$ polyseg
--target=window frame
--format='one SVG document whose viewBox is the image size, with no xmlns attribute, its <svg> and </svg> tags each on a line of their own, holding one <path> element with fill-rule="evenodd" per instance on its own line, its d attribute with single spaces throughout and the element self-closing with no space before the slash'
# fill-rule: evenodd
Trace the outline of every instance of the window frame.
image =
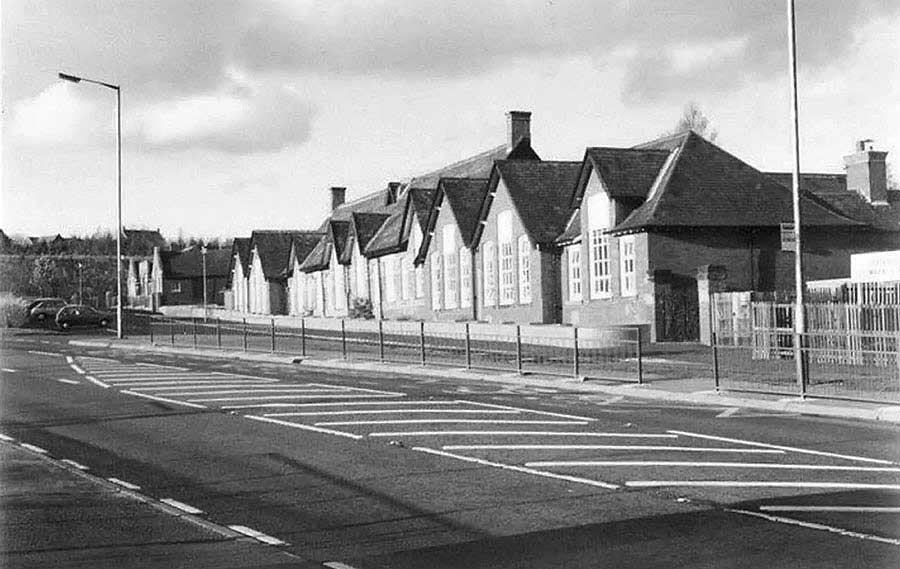
<svg viewBox="0 0 900 569">
<path fill-rule="evenodd" d="M 620 294 L 624 297 L 637 296 L 636 245 L 636 240 L 634 235 L 628 235 L 619 238 L 620 274 Z"/>
<path fill-rule="evenodd" d="M 518 237 L 518 282 L 519 304 L 530 304 L 533 300 L 531 282 L 531 258 L 532 248 L 530 240 L 527 235 L 524 234 Z"/>
</svg>

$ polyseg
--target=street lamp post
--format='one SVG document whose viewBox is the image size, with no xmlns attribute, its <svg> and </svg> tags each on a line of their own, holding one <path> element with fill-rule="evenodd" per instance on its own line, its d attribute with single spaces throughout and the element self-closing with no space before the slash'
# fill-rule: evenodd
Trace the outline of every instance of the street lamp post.
<svg viewBox="0 0 900 569">
<path fill-rule="evenodd" d="M 80 262 L 76 265 L 79 270 L 79 304 L 84 304 L 83 289 L 83 264 L 84 263 Z"/>
<path fill-rule="evenodd" d="M 207 248 L 204 244 L 201 249 L 202 259 L 203 290 L 203 297 L 204 319 L 205 323 L 208 319 L 207 289 L 207 265 L 206 260 Z"/>
<path fill-rule="evenodd" d="M 67 74 L 61 72 L 57 74 L 60 79 L 74 83 L 85 82 L 102 86 L 114 90 L 116 94 L 116 132 L 117 154 L 117 213 L 116 244 L 117 292 L 116 296 L 117 310 L 117 339 L 123 339 L 122 261 L 122 210 L 121 173 L 122 152 L 121 139 L 121 91 L 118 85 Z"/>
</svg>

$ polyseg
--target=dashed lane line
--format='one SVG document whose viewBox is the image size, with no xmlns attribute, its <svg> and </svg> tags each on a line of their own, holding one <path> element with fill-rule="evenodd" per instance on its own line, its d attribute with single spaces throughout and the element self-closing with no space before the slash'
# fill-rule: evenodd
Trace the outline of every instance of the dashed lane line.
<svg viewBox="0 0 900 569">
<path fill-rule="evenodd" d="M 669 461 L 613 461 L 577 460 L 575 461 L 540 461 L 526 463 L 526 466 L 537 467 L 681 467 L 702 468 L 706 467 L 717 468 L 775 469 L 798 470 L 847 471 L 854 472 L 900 472 L 900 468 L 827 465 L 807 464 L 760 463 L 726 462 Z"/>
<path fill-rule="evenodd" d="M 0 434 L 0 440 L 8 442 L 14 442 L 15 440 L 14 438 L 4 434 Z"/>
<path fill-rule="evenodd" d="M 128 390 L 122 390 L 120 393 L 132 395 L 160 402 L 201 409 L 206 409 L 207 407 L 203 405 L 195 403 L 176 400 L 159 397 L 151 395 Z"/>
<path fill-rule="evenodd" d="M 21 447 L 31 451 L 43 454 L 48 454 L 49 451 L 41 447 L 27 443 L 20 443 Z"/>
<path fill-rule="evenodd" d="M 640 488 L 669 487 L 701 487 L 764 488 L 804 488 L 858 490 L 868 489 L 879 490 L 900 490 L 900 485 L 896 484 L 828 482 L 796 481 L 734 481 L 712 480 L 636 480 L 626 482 L 625 486 Z"/>
<path fill-rule="evenodd" d="M 504 420 L 482 419 L 403 419 L 401 420 L 347 421 L 325 422 L 316 423 L 317 426 L 354 426 L 377 425 L 404 424 L 522 424 L 535 425 L 539 424 L 548 425 L 586 425 L 589 423 L 582 421 L 564 421 L 542 420 Z"/>
<path fill-rule="evenodd" d="M 140 490 L 141 488 L 140 486 L 114 477 L 107 478 L 108 481 L 120 486 L 126 488 L 130 490 Z"/>
<path fill-rule="evenodd" d="M 229 525 L 229 529 L 255 539 L 263 543 L 270 545 L 287 545 L 286 542 L 253 529 L 246 526 L 238 525 Z"/>
<path fill-rule="evenodd" d="M 174 499 L 169 498 L 165 498 L 160 500 L 160 502 L 166 504 L 184 512 L 195 515 L 204 513 L 203 511 L 197 508 Z"/>
<path fill-rule="evenodd" d="M 537 414 L 554 417 L 563 418 L 592 422 L 596 420 L 594 418 L 565 414 L 551 412 L 539 410 L 521 408 L 512 406 L 479 402 L 466 400 L 458 400 L 459 402 L 474 405 L 498 409 L 516 410 L 516 411 L 534 414 Z"/>
<path fill-rule="evenodd" d="M 618 489 L 620 485 L 590 479 L 547 472 L 526 467 L 518 466 L 451 453 L 426 447 L 413 447 L 412 450 L 425 453 L 496 468 L 517 472 L 583 484 L 609 489 Z"/>
<path fill-rule="evenodd" d="M 726 508 L 725 511 L 753 517 L 761 518 L 769 521 L 829 532 L 839 534 L 844 536 L 884 543 L 897 546 L 900 545 L 900 539 L 890 538 L 853 531 L 824 524 L 810 522 L 753 511 Z"/>
<path fill-rule="evenodd" d="M 37 350 L 28 350 L 27 353 L 37 355 L 49 356 L 54 357 L 64 357 L 64 355 L 60 353 L 49 352 Z"/>
<path fill-rule="evenodd" d="M 189 368 L 151 363 L 143 362 L 138 362 L 134 364 L 138 366 L 170 370 L 189 371 Z"/>
<path fill-rule="evenodd" d="M 900 507 L 878 506 L 820 506 L 798 505 L 763 505 L 758 508 L 762 511 L 779 512 L 829 513 L 900 513 Z"/>
<path fill-rule="evenodd" d="M 752 449 L 708 447 L 667 446 L 663 445 L 549 445 L 528 444 L 486 445 L 450 445 L 441 447 L 448 450 L 601 450 L 654 451 L 695 452 L 703 452 L 762 454 L 784 454 L 784 451 L 772 449 Z"/>
<path fill-rule="evenodd" d="M 892 461 L 823 451 L 765 443 L 725 437 L 701 434 L 677 430 L 668 430 L 667 432 L 681 436 L 692 437 L 753 446 L 784 450 L 784 451 L 831 457 L 864 462 L 883 464 L 895 464 Z"/>
<path fill-rule="evenodd" d="M 17 373 L 17 370 L 9 368 L 0 368 L 0 371 L 7 373 Z"/>
<path fill-rule="evenodd" d="M 72 380 L 64 378 L 58 378 L 56 381 L 67 384 L 76 385 L 80 385 L 79 381 Z"/>
<path fill-rule="evenodd" d="M 664 434 L 622 433 L 600 432 L 525 431 L 518 430 L 514 431 L 487 431 L 465 430 L 457 430 L 453 431 L 418 431 L 404 432 L 398 431 L 369 433 L 368 437 L 420 436 L 424 437 L 435 436 L 506 436 L 571 437 L 610 437 L 633 438 L 650 438 L 675 439 L 678 435 Z M 783 451 L 770 451 L 774 453 L 781 452 L 783 455 Z"/>
<path fill-rule="evenodd" d="M 90 469 L 87 466 L 75 461 L 71 459 L 61 459 L 61 462 L 69 465 L 79 470 L 85 471 Z"/>
<path fill-rule="evenodd" d="M 324 393 L 322 394 L 280 395 L 263 396 L 241 397 L 208 398 L 200 399 L 190 399 L 189 401 L 197 403 L 217 402 L 240 401 L 265 400 L 285 400 L 294 399 L 298 400 L 309 399 L 320 399 L 324 398 L 328 399 L 339 398 L 343 399 L 364 398 L 377 397 L 374 395 L 362 395 L 339 393 L 330 394 Z M 382 397 L 394 397 L 394 395 L 385 395 Z"/>
<path fill-rule="evenodd" d="M 257 421 L 266 422 L 283 426 L 325 434 L 340 436 L 357 440 L 364 438 L 363 436 L 351 433 L 308 425 L 289 422 L 264 416 L 248 415 L 244 415 L 245 418 Z"/>
<path fill-rule="evenodd" d="M 92 383 L 106 389 L 110 389 L 110 385 L 90 375 L 85 375 L 85 378 Z"/>
<path fill-rule="evenodd" d="M 329 411 L 296 412 L 290 413 L 274 413 L 265 415 L 270 417 L 281 416 L 336 416 L 359 415 L 388 414 L 508 414 L 520 414 L 520 411 L 498 409 L 494 410 L 476 409 L 431 409 L 372 409 Z"/>
</svg>

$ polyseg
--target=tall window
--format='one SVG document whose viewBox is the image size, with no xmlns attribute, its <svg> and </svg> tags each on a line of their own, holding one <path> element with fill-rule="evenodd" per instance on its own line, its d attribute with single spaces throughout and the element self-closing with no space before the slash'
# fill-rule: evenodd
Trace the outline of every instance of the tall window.
<svg viewBox="0 0 900 569">
<path fill-rule="evenodd" d="M 518 257 L 519 279 L 519 302 L 522 304 L 527 304 L 532 302 L 532 298 L 530 274 L 531 247 L 529 239 L 526 235 L 521 235 L 518 240 Z"/>
<path fill-rule="evenodd" d="M 385 293 L 386 300 L 389 302 L 395 302 L 397 299 L 397 292 L 395 276 L 396 270 L 395 264 L 396 259 L 392 254 L 384 257 L 383 262 L 385 273 L 384 277 Z"/>
<path fill-rule="evenodd" d="M 415 297 L 418 299 L 423 298 L 425 293 L 425 279 L 424 268 L 423 264 L 415 266 Z"/>
<path fill-rule="evenodd" d="M 484 297 L 483 302 L 484 306 L 495 306 L 497 303 L 496 263 L 496 251 L 494 242 L 486 242 L 483 246 L 483 254 L 484 288 Z"/>
<path fill-rule="evenodd" d="M 472 306 L 472 285 L 473 287 L 472 276 L 471 251 L 464 246 L 459 249 L 460 275 L 460 307 L 466 308 Z"/>
<path fill-rule="evenodd" d="M 603 234 L 609 227 L 611 222 L 610 215 L 610 203 L 606 194 L 601 191 L 591 196 L 587 203 L 588 222 L 590 281 L 590 290 L 592 299 L 608 297 L 611 293 L 611 283 L 609 238 Z"/>
<path fill-rule="evenodd" d="M 635 240 L 634 236 L 626 236 L 619 239 L 621 274 L 621 296 L 632 296 L 636 294 L 635 245 Z"/>
<path fill-rule="evenodd" d="M 368 298 L 368 292 L 367 258 L 357 252 L 353 261 L 355 269 L 356 281 L 356 296 L 362 298 Z"/>
<path fill-rule="evenodd" d="M 571 302 L 582 301 L 581 252 L 581 244 L 576 244 L 566 248 L 567 253 L 568 277 L 568 297 Z"/>
<path fill-rule="evenodd" d="M 499 256 L 500 280 L 500 305 L 509 305 L 515 303 L 515 288 L 514 257 L 513 246 L 512 213 L 509 209 L 499 213 L 497 218 L 498 230 Z"/>
<path fill-rule="evenodd" d="M 431 280 L 431 296 L 432 308 L 435 310 L 441 310 L 441 292 L 442 288 L 441 277 L 441 257 L 439 253 L 434 250 L 430 256 Z"/>
<path fill-rule="evenodd" d="M 327 297 L 327 304 L 329 312 L 333 314 L 335 307 L 334 282 L 334 273 L 333 269 L 322 271 L 326 273 L 325 282 L 325 294 Z"/>
<path fill-rule="evenodd" d="M 334 299 L 336 309 L 346 309 L 347 307 L 346 299 L 345 276 L 345 267 L 338 263 L 334 263 L 332 270 L 334 274 Z"/>
<path fill-rule="evenodd" d="M 444 291 L 444 308 L 451 309 L 458 307 L 459 275 L 459 271 L 456 240 L 456 225 L 448 224 L 443 227 L 442 233 L 443 255 Z"/>
</svg>

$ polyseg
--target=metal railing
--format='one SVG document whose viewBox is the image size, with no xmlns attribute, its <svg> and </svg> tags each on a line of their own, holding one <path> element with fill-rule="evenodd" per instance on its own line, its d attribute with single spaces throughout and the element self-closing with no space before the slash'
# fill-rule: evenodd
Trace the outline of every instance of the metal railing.
<svg viewBox="0 0 900 569">
<path fill-rule="evenodd" d="M 795 363 L 794 337 L 790 334 L 780 334 L 776 341 L 761 343 L 754 335 L 713 337 L 712 343 L 715 384 L 717 390 L 738 391 L 808 397 L 878 402 L 900 402 L 900 333 L 844 332 L 809 332 L 801 335 L 800 353 L 805 367 L 803 384 L 798 382 Z"/>
<path fill-rule="evenodd" d="M 298 323 L 282 323 L 273 318 L 266 322 L 257 322 L 195 318 L 171 318 L 147 314 L 145 323 L 129 332 L 132 337 L 146 335 L 152 344 L 199 348 L 210 348 L 288 354 L 300 357 L 319 357 L 491 370 L 521 374 L 537 374 L 640 383 L 644 381 L 641 344 L 643 340 L 640 328 L 593 329 L 559 328 L 537 331 L 533 328 L 513 325 L 484 326 L 465 323 L 432 323 L 407 321 L 314 319 L 300 319 Z"/>
</svg>

